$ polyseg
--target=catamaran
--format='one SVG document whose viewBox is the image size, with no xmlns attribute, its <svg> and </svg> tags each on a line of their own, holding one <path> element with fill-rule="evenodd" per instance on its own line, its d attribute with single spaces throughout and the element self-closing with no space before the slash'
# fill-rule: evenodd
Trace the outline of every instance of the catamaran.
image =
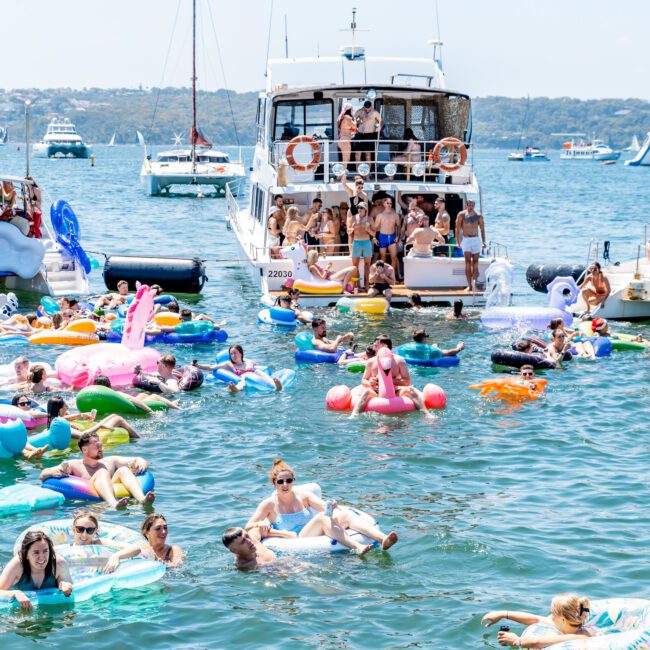
<svg viewBox="0 0 650 650">
<path fill-rule="evenodd" d="M 338 56 L 268 60 L 265 90 L 259 94 L 257 109 L 257 138 L 251 174 L 248 206 L 238 205 L 236 184 L 227 185 L 228 221 L 264 295 L 277 296 L 295 272 L 292 260 L 281 258 L 273 248 L 268 223 L 275 195 L 283 195 L 285 206 L 298 207 L 301 216 L 306 215 L 314 199 L 321 199 L 323 207 L 347 205 L 348 197 L 341 179 L 345 168 L 339 156 L 339 145 L 349 146 L 339 131 L 336 117 L 348 103 L 356 110 L 367 104 L 380 114 L 382 129 L 363 144 L 370 157 L 347 171 L 361 175 L 370 201 L 391 197 L 394 205 L 406 195 L 416 196 L 423 205 L 432 205 L 436 197 L 444 197 L 453 230 L 457 214 L 474 198 L 480 212 L 480 190 L 473 163 L 471 101 L 467 94 L 447 90 L 440 54 L 441 41 L 433 41 L 433 59 L 367 57 L 364 47 L 353 42 L 356 26 L 353 13 L 352 45 L 342 47 Z M 466 292 L 465 265 L 459 249 L 449 246 L 450 256 L 404 257 L 404 282 L 393 287 L 393 303 L 406 302 L 417 291 L 425 302 L 449 304 L 462 297 L 467 304 L 484 304 L 484 291 Z M 479 284 L 485 281 L 485 270 L 498 254 L 508 253 L 504 247 L 492 242 L 479 259 Z M 302 294 L 301 302 L 311 306 L 334 304 L 341 294 Z M 325 262 L 335 272 L 351 265 L 347 245 L 339 255 L 327 254 Z M 420 154 L 406 153 L 413 141 L 404 135 L 409 128 L 418 140 Z M 300 78 L 310 79 L 304 86 L 295 82 Z M 324 246 L 313 246 L 324 256 Z"/>
<path fill-rule="evenodd" d="M 196 76 L 196 0 L 193 0 L 192 93 L 192 126 L 190 132 L 190 148 L 159 152 L 154 161 L 146 149 L 141 171 L 141 183 L 150 196 L 168 193 L 173 186 L 211 186 L 219 193 L 224 193 L 226 184 L 237 179 L 246 177 L 240 154 L 240 162 L 231 162 L 227 153 L 211 151 L 212 145 L 199 130 L 197 125 Z M 138 138 L 142 136 L 138 130 Z"/>
<path fill-rule="evenodd" d="M 33 145 L 33 151 L 35 155 L 43 157 L 62 157 L 89 158 L 91 151 L 91 147 L 83 142 L 82 138 L 77 132 L 74 124 L 67 118 L 55 118 L 48 125 L 46 134 L 41 142 L 38 142 Z"/>
</svg>

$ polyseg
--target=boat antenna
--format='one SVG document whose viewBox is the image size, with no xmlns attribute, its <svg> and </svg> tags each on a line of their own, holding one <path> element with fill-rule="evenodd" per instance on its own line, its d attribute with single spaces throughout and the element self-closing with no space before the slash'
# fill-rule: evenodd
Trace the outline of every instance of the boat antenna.
<svg viewBox="0 0 650 650">
<path fill-rule="evenodd" d="M 268 27 L 267 44 L 266 59 L 264 75 L 266 79 L 268 76 L 268 65 L 270 49 L 271 31 L 272 27 L 273 9 L 273 0 L 271 0 L 270 7 L 269 23 Z"/>
<path fill-rule="evenodd" d="M 519 151 L 521 147 L 521 142 L 523 138 L 525 130 L 527 129 L 527 122 L 530 105 L 530 95 L 527 96 L 527 101 L 523 119 L 522 126 L 518 140 L 517 151 Z"/>
<path fill-rule="evenodd" d="M 285 58 L 289 59 L 288 41 L 288 37 L 287 18 L 287 14 L 284 15 L 285 36 Z"/>
<path fill-rule="evenodd" d="M 196 0 L 193 0 L 192 29 L 192 130 L 191 134 L 192 154 L 192 170 L 194 174 L 196 171 L 196 144 L 197 134 L 196 111 Z"/>
<path fill-rule="evenodd" d="M 436 0 L 435 5 L 436 20 L 437 30 L 438 41 L 440 44 L 438 55 L 438 59 L 441 70 L 442 68 L 442 43 L 440 26 L 439 13 L 439 9 L 438 0 Z"/>
<path fill-rule="evenodd" d="M 240 146 L 240 142 L 237 125 L 231 99 L 231 94 L 229 89 L 222 55 L 221 54 L 220 46 L 214 21 L 210 3 L 207 4 L 212 28 L 216 44 L 219 61 L 224 83 L 227 98 L 235 135 L 236 143 L 239 148 Z"/>
<path fill-rule="evenodd" d="M 29 99 L 24 101 L 25 112 L 26 134 L 26 177 L 29 177 L 30 173 L 30 128 L 29 113 L 29 109 L 31 105 L 31 101 Z"/>
</svg>

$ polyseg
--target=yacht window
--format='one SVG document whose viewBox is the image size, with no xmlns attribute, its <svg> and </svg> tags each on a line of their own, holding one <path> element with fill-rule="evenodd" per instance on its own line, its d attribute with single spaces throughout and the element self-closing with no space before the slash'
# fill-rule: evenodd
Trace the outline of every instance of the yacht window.
<svg viewBox="0 0 650 650">
<path fill-rule="evenodd" d="M 203 155 L 199 155 L 197 158 L 198 162 L 213 163 L 215 164 L 224 163 L 224 164 L 229 162 L 228 156 Z"/>
<path fill-rule="evenodd" d="M 281 140 L 287 141 L 299 135 L 308 135 L 320 139 L 331 139 L 333 131 L 333 100 L 301 100 L 299 101 L 281 101 L 276 103 L 274 131 L 273 136 L 274 141 Z"/>
</svg>

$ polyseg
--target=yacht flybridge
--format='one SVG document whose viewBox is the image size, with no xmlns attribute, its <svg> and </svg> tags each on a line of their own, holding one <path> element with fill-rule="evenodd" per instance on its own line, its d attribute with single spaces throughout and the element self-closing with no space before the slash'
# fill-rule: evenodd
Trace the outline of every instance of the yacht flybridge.
<svg viewBox="0 0 650 650">
<path fill-rule="evenodd" d="M 433 59 L 367 57 L 363 46 L 354 45 L 341 48 L 339 56 L 268 60 L 265 91 L 259 94 L 257 110 L 257 137 L 249 189 L 249 206 L 238 205 L 236 184 L 227 186 L 228 220 L 265 294 L 277 295 L 293 275 L 293 262 L 283 258 L 267 226 L 276 195 L 283 196 L 285 208 L 298 207 L 301 220 L 309 211 L 314 199 L 321 199 L 323 208 L 340 207 L 340 218 L 345 224 L 348 198 L 342 181 L 346 171 L 349 185 L 356 174 L 362 176 L 369 202 L 390 197 L 396 209 L 407 195 L 414 196 L 433 224 L 435 197 L 444 197 L 453 232 L 457 214 L 466 207 L 467 198 L 474 199 L 480 212 L 480 188 L 474 172 L 471 139 L 471 101 L 466 94 L 447 90 L 439 53 L 442 43 L 435 41 Z M 392 303 L 407 302 L 411 294 L 417 291 L 425 302 L 451 304 L 460 297 L 468 304 L 484 304 L 483 290 L 467 293 L 464 260 L 460 251 L 451 244 L 441 256 L 403 257 L 403 283 L 394 287 Z M 381 129 L 363 143 L 365 151 L 355 163 L 355 153 L 346 168 L 340 151 L 350 144 L 338 129 L 337 118 L 347 103 L 356 111 L 369 102 L 380 117 Z M 347 243 L 334 247 L 316 246 L 326 266 L 331 262 L 333 272 L 352 265 Z M 480 257 L 479 288 L 484 281 L 485 271 L 497 253 L 507 253 L 500 245 L 492 244 Z M 301 301 L 309 306 L 333 304 L 340 295 L 302 294 Z M 307 86 L 298 85 L 301 78 L 311 80 Z"/>
</svg>

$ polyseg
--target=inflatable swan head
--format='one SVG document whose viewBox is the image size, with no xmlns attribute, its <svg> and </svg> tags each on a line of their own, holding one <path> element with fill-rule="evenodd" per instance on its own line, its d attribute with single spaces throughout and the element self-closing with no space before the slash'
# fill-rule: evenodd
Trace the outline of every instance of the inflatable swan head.
<svg viewBox="0 0 650 650">
<path fill-rule="evenodd" d="M 510 297 L 514 276 L 514 266 L 510 263 L 504 260 L 498 260 L 490 264 L 485 273 L 485 289 L 486 307 L 508 306 L 510 302 Z"/>
<path fill-rule="evenodd" d="M 157 294 L 156 290 L 152 289 L 147 285 L 141 285 L 137 283 L 137 292 L 129 307 L 126 317 L 126 322 L 122 339 L 122 344 L 133 351 L 144 348 L 145 334 L 145 330 L 148 322 L 152 317 L 154 305 L 154 299 Z"/>
<path fill-rule="evenodd" d="M 559 276 L 547 285 L 547 290 L 549 295 L 548 306 L 557 309 L 564 311 L 568 311 L 568 307 L 576 302 L 579 296 L 580 290 L 574 278 L 569 276 Z"/>
</svg>

